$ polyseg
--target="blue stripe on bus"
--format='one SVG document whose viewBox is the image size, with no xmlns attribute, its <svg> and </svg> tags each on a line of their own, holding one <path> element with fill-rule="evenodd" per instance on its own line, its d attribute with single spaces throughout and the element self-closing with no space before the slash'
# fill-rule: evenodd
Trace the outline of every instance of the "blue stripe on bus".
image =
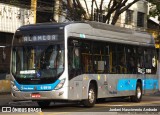
<svg viewBox="0 0 160 115">
<path fill-rule="evenodd" d="M 22 85 L 20 84 L 16 81 L 14 81 L 15 84 L 20 91 L 44 91 L 49 90 L 47 91 L 51 90 L 55 90 L 54 89 L 60 82 L 60 80 L 56 80 L 55 82 L 51 84 L 47 84 L 35 85 Z"/>
<path fill-rule="evenodd" d="M 136 90 L 136 87 L 137 79 L 131 79 L 127 78 L 125 79 L 119 79 L 117 85 L 117 91 L 125 91 Z M 158 80 L 156 79 L 144 79 L 142 80 L 143 82 L 143 90 L 149 90 L 158 89 Z"/>
<path fill-rule="evenodd" d="M 144 80 L 144 82 L 143 89 L 148 90 L 158 89 L 158 80 L 156 79 L 148 79 Z"/>
<path fill-rule="evenodd" d="M 136 89 L 136 85 L 137 79 L 119 79 L 117 85 L 117 91 L 122 91 L 135 90 Z"/>
</svg>

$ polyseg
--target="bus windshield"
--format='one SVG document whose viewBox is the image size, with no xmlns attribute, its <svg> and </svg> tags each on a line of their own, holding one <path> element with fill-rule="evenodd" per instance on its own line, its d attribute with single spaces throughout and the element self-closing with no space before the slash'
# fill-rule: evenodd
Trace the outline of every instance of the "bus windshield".
<svg viewBox="0 0 160 115">
<path fill-rule="evenodd" d="M 52 80 L 52 82 L 58 78 L 62 73 L 64 70 L 64 45 L 62 44 L 55 44 L 51 45 L 28 45 L 18 46 L 14 46 L 12 52 L 13 50 L 12 57 L 12 73 L 15 77 L 16 80 L 22 83 L 32 83 L 28 81 L 31 81 L 34 83 L 34 84 L 38 82 L 37 81 L 40 81 L 37 83 L 50 83 Z M 34 81 L 35 81 L 37 82 L 33 82 Z"/>
</svg>

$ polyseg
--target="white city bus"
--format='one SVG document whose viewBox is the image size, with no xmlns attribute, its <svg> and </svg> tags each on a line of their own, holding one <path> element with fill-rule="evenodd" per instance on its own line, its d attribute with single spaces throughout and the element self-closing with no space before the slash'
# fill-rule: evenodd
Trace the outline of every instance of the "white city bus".
<svg viewBox="0 0 160 115">
<path fill-rule="evenodd" d="M 154 45 L 154 40 L 150 35 L 145 32 L 141 32 L 96 22 L 72 22 L 70 23 L 56 23 L 42 24 L 28 25 L 20 27 L 15 33 L 12 44 L 11 69 L 12 80 L 11 85 L 11 93 L 14 100 L 29 100 L 36 101 L 41 106 L 47 106 L 53 101 L 74 101 L 83 102 L 84 106 L 93 107 L 97 99 L 104 99 L 110 97 L 130 97 L 131 100 L 135 102 L 140 102 L 143 94 L 152 93 L 158 90 L 158 80 L 156 58 L 156 53 Z"/>
</svg>

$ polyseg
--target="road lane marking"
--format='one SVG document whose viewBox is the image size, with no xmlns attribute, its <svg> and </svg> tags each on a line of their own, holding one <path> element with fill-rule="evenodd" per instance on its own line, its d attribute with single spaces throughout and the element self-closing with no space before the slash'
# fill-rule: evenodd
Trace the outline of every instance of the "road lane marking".
<svg viewBox="0 0 160 115">
<path fill-rule="evenodd" d="M 140 103 L 126 102 L 110 102 L 102 103 L 102 104 L 100 103 L 96 104 L 94 108 L 85 108 L 85 106 L 82 110 L 81 107 L 70 108 L 66 109 L 68 108 L 63 108 L 65 109 L 63 110 L 67 112 L 60 112 L 61 111 L 57 112 L 58 111 L 54 112 L 54 110 L 52 113 L 48 112 L 47 113 L 42 111 L 43 112 L 33 113 L 26 113 L 24 114 L 18 113 L 20 115 L 30 115 L 34 114 L 41 115 L 57 115 L 68 114 L 74 112 L 89 112 L 102 109 L 103 112 L 103 109 L 111 107 L 115 107 L 116 106 L 120 107 L 123 106 L 121 107 L 126 106 L 143 106 L 149 104 L 147 105 L 153 106 L 150 104 L 160 104 L 160 101 L 150 101 L 144 100 L 146 101 L 141 101 Z M 10 115 L 9 113 L 5 114 L 1 113 L 0 114 L 5 115 Z M 17 115 L 17 113 L 11 113 L 14 115 Z"/>
<path fill-rule="evenodd" d="M 94 108 L 87 108 L 76 110 L 74 109 L 76 108 L 71 109 L 72 112 L 83 112 L 81 111 L 85 112 L 90 111 L 90 113 L 93 109 L 94 111 L 100 109 L 98 110 L 110 107 L 114 106 L 112 107 L 118 106 L 120 107 L 123 106 L 121 107 L 126 106 L 137 106 L 137 105 L 141 106 L 142 105 L 143 106 L 147 104 L 155 104 L 160 103 L 160 101 L 150 101 L 152 102 L 147 102 L 133 103 L 125 103 L 116 105 L 117 104 L 116 103 L 112 103 L 111 105 L 108 105 L 108 103 L 104 104 L 96 104 Z M 59 115 L 72 113 L 70 111 L 68 112 L 58 112 L 46 114 L 49 115 Z M 116 104 L 115 105 L 114 105 L 112 104 Z"/>
<path fill-rule="evenodd" d="M 127 103 L 119 105 L 114 105 L 110 104 L 112 105 L 104 104 L 97 104 L 95 105 L 99 107 L 103 106 L 107 106 L 105 107 L 112 106 L 133 106 L 142 105 L 151 104 L 155 104 L 159 103 L 160 105 L 160 101 L 154 101 L 150 102 L 146 102 L 134 103 L 129 103 L 125 104 Z M 115 104 L 114 102 L 113 104 Z"/>
<path fill-rule="evenodd" d="M 0 112 L 0 115 L 9 115 L 13 114 L 11 115 L 33 115 L 33 113 L 28 113 L 24 114 L 22 113 L 23 114 L 19 113 L 14 112 L 16 113 L 11 112 L 10 114 L 9 113 L 7 114 L 4 113 L 4 114 Z"/>
<path fill-rule="evenodd" d="M 44 115 L 55 115 L 64 114 L 68 114 L 72 112 L 56 112 L 54 113 L 53 111 L 52 113 L 46 114 Z"/>
<path fill-rule="evenodd" d="M 44 113 L 43 112 L 39 112 L 39 115 L 44 115 Z"/>
</svg>

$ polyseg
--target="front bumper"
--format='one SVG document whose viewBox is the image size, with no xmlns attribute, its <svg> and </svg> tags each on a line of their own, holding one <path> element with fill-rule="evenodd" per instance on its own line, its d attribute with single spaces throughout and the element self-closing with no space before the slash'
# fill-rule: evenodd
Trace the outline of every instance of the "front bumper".
<svg viewBox="0 0 160 115">
<path fill-rule="evenodd" d="M 60 90 L 44 91 L 16 91 L 12 89 L 11 90 L 12 100 L 16 100 L 14 101 L 19 100 L 64 100 L 68 99 L 68 95 L 67 90 L 68 92 L 68 87 L 64 87 L 66 88 L 61 88 Z M 32 97 L 32 94 L 40 94 L 40 97 Z"/>
</svg>

